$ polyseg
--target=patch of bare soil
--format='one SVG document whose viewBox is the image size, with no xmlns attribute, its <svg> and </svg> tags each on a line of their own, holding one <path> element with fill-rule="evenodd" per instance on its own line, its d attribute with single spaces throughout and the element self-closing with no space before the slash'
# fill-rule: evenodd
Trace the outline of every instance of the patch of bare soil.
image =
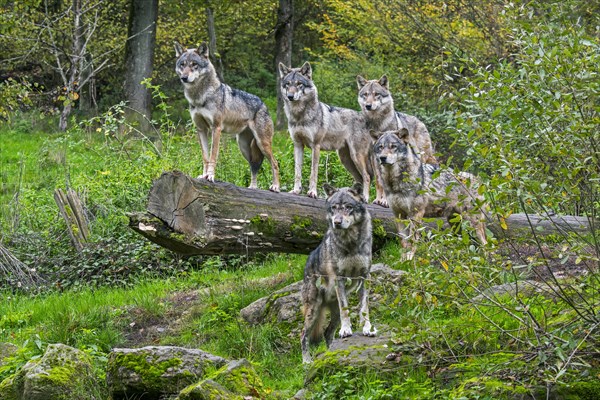
<svg viewBox="0 0 600 400">
<path fill-rule="evenodd" d="M 125 337 L 123 347 L 140 347 L 160 344 L 162 338 L 175 334 L 191 318 L 203 310 L 206 299 L 210 294 L 211 289 L 220 293 L 236 289 L 232 283 L 227 283 L 215 288 L 207 288 L 171 293 L 167 297 L 156 301 L 164 304 L 165 312 L 160 315 L 152 314 L 142 308 L 136 307 L 129 307 L 121 318 L 125 321 L 127 327 L 124 333 Z M 272 288 L 277 288 L 289 280 L 292 275 L 281 273 L 271 277 L 244 282 L 248 285 Z"/>
</svg>

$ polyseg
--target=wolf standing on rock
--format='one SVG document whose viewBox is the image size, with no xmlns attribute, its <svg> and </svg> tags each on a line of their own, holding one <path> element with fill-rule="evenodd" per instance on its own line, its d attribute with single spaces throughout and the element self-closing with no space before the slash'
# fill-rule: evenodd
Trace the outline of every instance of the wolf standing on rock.
<svg viewBox="0 0 600 400">
<path fill-rule="evenodd" d="M 304 146 L 312 148 L 311 171 L 307 196 L 317 198 L 317 187 L 319 160 L 321 150 L 329 151 L 336 150 L 344 167 L 348 170 L 357 182 L 362 183 L 364 197 L 368 202 L 370 183 L 374 172 L 374 168 L 371 157 L 371 140 L 363 118 L 358 111 L 330 106 L 319 101 L 317 90 L 312 79 L 312 69 L 309 63 L 305 62 L 301 68 L 290 68 L 281 63 L 279 65 L 282 98 L 287 119 L 289 132 L 294 144 L 295 178 L 292 193 L 299 194 L 302 188 L 302 169 Z M 378 200 L 383 191 L 379 187 L 377 191 Z"/>
<path fill-rule="evenodd" d="M 367 80 L 359 75 L 357 81 L 359 91 L 358 96 L 358 100 L 365 118 L 368 130 L 373 130 L 377 132 L 382 132 L 406 128 L 409 133 L 409 138 L 420 158 L 424 163 L 433 164 L 438 163 L 434 155 L 430 136 L 425 124 L 416 117 L 395 111 L 393 99 L 389 87 L 388 77 L 384 75 L 378 80 Z"/>
<path fill-rule="evenodd" d="M 343 188 L 338 190 L 327 184 L 323 185 L 327 195 L 327 219 L 329 227 L 321 243 L 309 256 L 305 267 L 303 285 L 301 294 L 304 308 L 304 324 L 301 336 L 301 346 L 304 363 L 311 363 L 309 343 L 317 343 L 323 335 L 328 347 L 331 345 L 336 329 L 342 324 L 338 335 L 342 338 L 353 335 L 349 312 L 348 293 L 358 289 L 359 297 L 359 323 L 363 325 L 362 332 L 365 336 L 376 336 L 376 331 L 371 325 L 369 317 L 368 294 L 365 282 L 369 277 L 372 258 L 372 229 L 371 218 L 362 195 L 362 185 L 358 183 L 351 188 Z M 330 322 L 324 330 L 325 314 L 328 309 L 330 313 Z"/>
<path fill-rule="evenodd" d="M 203 160 L 203 171 L 200 177 L 214 182 L 216 165 L 219 151 L 219 144 L 222 131 L 236 136 L 241 153 L 250 165 L 251 173 L 250 188 L 257 188 L 257 175 L 264 157 L 268 158 L 272 168 L 273 181 L 270 190 L 279 193 L 279 166 L 272 153 L 272 140 L 274 133 L 273 122 L 264 103 L 256 96 L 231 87 L 219 81 L 214 67 L 209 59 L 207 43 L 202 43 L 198 49 L 184 49 L 179 43 L 175 42 L 177 60 L 176 71 L 184 87 L 184 94 L 189 103 L 190 114 L 197 129 L 197 134 L 202 148 Z M 209 148 L 209 135 L 212 136 L 212 143 Z"/>
</svg>

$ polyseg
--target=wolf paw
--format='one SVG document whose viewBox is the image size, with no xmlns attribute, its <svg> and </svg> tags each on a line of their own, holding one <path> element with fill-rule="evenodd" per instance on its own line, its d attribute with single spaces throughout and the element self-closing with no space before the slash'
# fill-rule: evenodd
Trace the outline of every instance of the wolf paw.
<svg viewBox="0 0 600 400">
<path fill-rule="evenodd" d="M 373 327 L 372 327 L 370 323 L 368 323 L 364 325 L 363 330 L 363 335 L 366 336 L 371 337 L 375 337 L 377 334 L 377 329 Z"/>
<path fill-rule="evenodd" d="M 299 195 L 301 193 L 301 189 L 294 189 L 288 192 L 291 194 L 294 194 Z"/>
<path fill-rule="evenodd" d="M 311 198 L 315 198 L 315 200 L 318 196 L 316 190 L 310 190 L 307 192 L 307 196 Z"/>
<path fill-rule="evenodd" d="M 351 327 L 345 327 L 343 325 L 339 332 L 339 334 L 340 338 L 344 338 L 352 336 L 353 333 Z"/>
<path fill-rule="evenodd" d="M 385 208 L 389 208 L 389 204 L 388 204 L 387 200 L 383 199 L 378 199 L 376 198 L 373 202 L 373 204 L 375 204 Z"/>
<path fill-rule="evenodd" d="M 215 177 L 214 174 L 205 174 L 198 176 L 197 180 L 198 179 L 200 179 L 209 180 L 207 181 L 213 182 L 215 181 Z"/>
<path fill-rule="evenodd" d="M 273 192 L 278 193 L 280 192 L 280 187 L 277 185 L 271 185 L 269 189 L 269 190 Z"/>
<path fill-rule="evenodd" d="M 407 251 L 401 255 L 403 256 L 401 257 L 402 261 L 409 261 L 413 260 L 414 256 L 414 251 Z"/>
</svg>

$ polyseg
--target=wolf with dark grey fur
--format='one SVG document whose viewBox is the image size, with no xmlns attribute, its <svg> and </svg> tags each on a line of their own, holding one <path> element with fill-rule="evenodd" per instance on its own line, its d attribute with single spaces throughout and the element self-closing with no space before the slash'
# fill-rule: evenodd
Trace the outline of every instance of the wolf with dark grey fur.
<svg viewBox="0 0 600 400">
<path fill-rule="evenodd" d="M 272 140 L 274 133 L 273 123 L 266 106 L 257 96 L 232 88 L 219 80 L 214 67 L 210 61 L 207 43 L 202 43 L 199 48 L 185 49 L 176 41 L 175 46 L 177 59 L 176 71 L 183 85 L 185 96 L 189 103 L 189 110 L 197 130 L 198 138 L 202 148 L 203 162 L 203 171 L 200 177 L 214 182 L 221 134 L 223 132 L 235 135 L 241 152 L 250 165 L 251 173 L 250 188 L 257 188 L 257 175 L 265 156 L 271 164 L 273 178 L 270 190 L 278 192 L 280 187 L 279 180 L 279 168 L 272 151 Z M 209 137 L 212 137 L 212 143 L 209 147 Z"/>
<path fill-rule="evenodd" d="M 433 149 L 430 135 L 424 123 L 414 116 L 402 113 L 395 110 L 393 99 L 389 87 L 389 82 L 387 76 L 383 75 L 379 80 L 367 80 L 359 75 L 357 77 L 358 91 L 358 101 L 367 124 L 367 129 L 382 132 L 394 130 L 407 129 L 409 133 L 409 138 L 414 149 L 424 163 L 433 164 L 437 164 L 437 161 L 433 153 Z"/>
<path fill-rule="evenodd" d="M 375 140 L 374 151 L 386 196 L 396 218 L 402 246 L 408 250 L 402 256 L 406 260 L 414 258 L 415 243 L 420 235 L 416 227 L 424 217 L 446 217 L 451 224 L 457 216 L 469 221 L 481 245 L 487 244 L 485 229 L 484 199 L 477 191 L 479 183 L 475 176 L 466 172 L 455 173 L 449 169 L 441 169 L 436 165 L 429 164 L 422 162 L 411 141 L 409 131 L 404 128 L 397 131 L 380 132 L 370 131 Z"/>
<path fill-rule="evenodd" d="M 310 63 L 306 62 L 299 68 L 291 68 L 279 63 L 280 87 L 287 119 L 289 132 L 294 144 L 295 178 L 292 193 L 299 194 L 302 189 L 302 169 L 304 146 L 308 147 L 312 150 L 310 179 L 307 195 L 316 199 L 317 195 L 318 167 L 321 151 L 337 151 L 341 162 L 354 178 L 357 183 L 362 183 L 364 199 L 368 202 L 370 185 L 374 172 L 374 167 L 371 156 L 371 140 L 363 118 L 358 111 L 328 105 L 319 101 L 317 89 L 312 79 L 312 69 Z M 376 182 L 377 196 L 375 203 L 379 203 L 384 190 Z"/>
<path fill-rule="evenodd" d="M 340 324 L 339 336 L 343 338 L 353 334 L 349 313 L 348 293 L 358 290 L 359 302 L 359 323 L 362 327 L 362 333 L 367 336 L 376 336 L 376 331 L 371 325 L 369 317 L 368 291 L 365 285 L 369 277 L 372 258 L 372 227 L 370 214 L 366 208 L 365 200 L 362 194 L 362 185 L 358 183 L 350 188 L 343 188 L 338 190 L 327 184 L 323 185 L 327 195 L 327 213 L 328 229 L 321 243 L 309 256 L 305 267 L 302 294 L 304 313 L 304 324 L 301 336 L 301 346 L 304 363 L 311 363 L 309 343 L 318 343 L 323 335 L 329 348 L 335 333 Z M 323 331 L 327 310 L 330 314 L 330 322 Z"/>
</svg>

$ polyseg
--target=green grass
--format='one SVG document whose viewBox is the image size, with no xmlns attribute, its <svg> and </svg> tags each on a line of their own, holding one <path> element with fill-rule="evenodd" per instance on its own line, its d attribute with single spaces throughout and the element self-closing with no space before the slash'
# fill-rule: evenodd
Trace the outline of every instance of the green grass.
<svg viewBox="0 0 600 400">
<path fill-rule="evenodd" d="M 130 135 L 120 136 L 107 115 L 102 122 L 56 134 L 38 133 L 26 119 L 12 125 L 0 125 L 0 174 L 3 180 L 0 195 L 0 241 L 46 278 L 46 289 L 35 293 L 12 291 L 9 286 L 0 291 L 0 342 L 15 343 L 21 350 L 0 371 L 0 381 L 32 358 L 41 355 L 47 344 L 60 342 L 86 350 L 94 359 L 100 376 L 108 353 L 115 346 L 157 344 L 199 348 L 227 358 L 247 358 L 256 365 L 268 388 L 294 392 L 303 386 L 304 372 L 301 361 L 297 327 L 271 323 L 251 327 L 239 319 L 240 309 L 277 289 L 302 278 L 305 255 L 281 255 L 183 258 L 160 248 L 128 230 L 126 212 L 144 210 L 151 182 L 166 170 L 179 169 L 195 177 L 201 172 L 200 150 L 192 131 L 183 126 L 163 128 L 163 147 L 158 153 L 150 143 Z M 586 380 L 598 375 L 596 331 L 574 311 L 589 308 L 598 314 L 597 275 L 576 277 L 567 289 L 571 305 L 559 298 L 538 296 L 500 297 L 497 304 L 477 307 L 468 300 L 479 290 L 519 278 L 498 248 L 488 248 L 486 253 L 470 244 L 468 235 L 461 237 L 443 230 L 426 233 L 412 262 L 402 262 L 398 243 L 390 243 L 375 255 L 374 260 L 408 272 L 401 286 L 386 285 L 374 291 L 379 300 L 371 305 L 371 321 L 393 333 L 390 350 L 402 355 L 403 371 L 392 379 L 344 367 L 313 384 L 314 398 L 382 399 L 395 398 L 511 398 L 523 388 L 535 388 L 548 382 L 558 385 Z M 54 204 L 53 190 L 68 185 L 76 189 L 93 215 L 92 242 L 83 254 L 74 253 Z M 216 178 L 244 186 L 249 185 L 249 170 L 233 140 L 223 140 Z M 276 134 L 273 147 L 281 169 L 282 190 L 291 190 L 293 179 L 293 147 L 285 131 Z M 339 186 L 351 183 L 334 153 L 322 157 L 321 182 L 329 181 Z M 265 163 L 259 177 L 260 188 L 267 189 L 271 181 L 270 167 Z M 305 151 L 304 180 L 308 179 L 310 155 Z M 153 336 L 147 333 L 155 326 L 165 330 L 163 334 Z"/>
</svg>

